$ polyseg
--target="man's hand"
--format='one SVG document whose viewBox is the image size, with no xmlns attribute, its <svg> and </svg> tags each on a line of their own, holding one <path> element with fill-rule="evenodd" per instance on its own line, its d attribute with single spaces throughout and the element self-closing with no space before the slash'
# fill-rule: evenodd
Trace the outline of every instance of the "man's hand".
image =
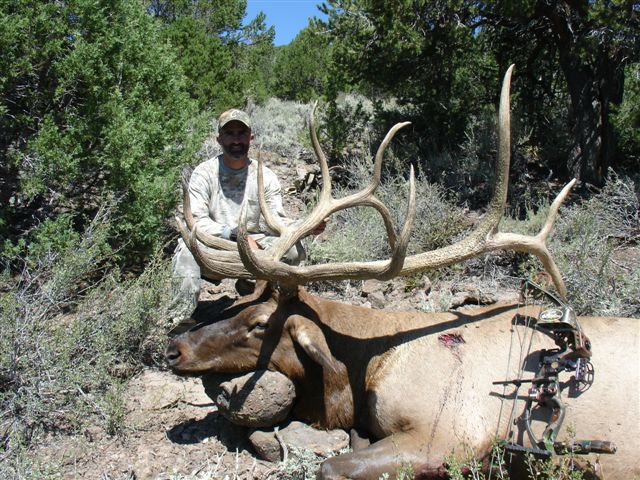
<svg viewBox="0 0 640 480">
<path fill-rule="evenodd" d="M 250 248 L 258 250 L 263 248 L 257 243 L 256 240 L 249 235 L 247 235 L 247 240 L 249 244 Z M 228 238 L 236 243 L 238 239 L 237 234 L 237 227 L 231 230 L 230 238 Z"/>
</svg>

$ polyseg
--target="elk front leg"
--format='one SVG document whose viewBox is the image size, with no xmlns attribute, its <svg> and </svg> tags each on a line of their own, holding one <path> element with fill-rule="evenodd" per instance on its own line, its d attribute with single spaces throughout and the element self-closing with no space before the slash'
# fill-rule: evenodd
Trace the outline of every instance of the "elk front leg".
<svg viewBox="0 0 640 480">
<path fill-rule="evenodd" d="M 403 478 L 439 479 L 447 478 L 442 458 L 435 462 L 430 462 L 427 453 L 421 448 L 424 444 L 424 436 L 415 432 L 400 432 L 385 438 L 364 449 L 330 458 L 323 462 L 317 476 L 317 480 L 342 480 L 346 479 L 359 480 L 377 480 L 386 473 L 391 480 L 401 472 L 412 476 Z"/>
</svg>

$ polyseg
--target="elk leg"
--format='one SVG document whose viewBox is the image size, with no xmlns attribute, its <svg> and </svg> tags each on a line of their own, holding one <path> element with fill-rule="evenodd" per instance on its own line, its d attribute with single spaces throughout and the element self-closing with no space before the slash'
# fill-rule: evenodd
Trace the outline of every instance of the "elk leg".
<svg viewBox="0 0 640 480">
<path fill-rule="evenodd" d="M 352 428 L 350 431 L 350 443 L 352 451 L 358 451 L 363 449 L 369 447 L 371 443 L 369 438 L 356 428 Z"/>
<path fill-rule="evenodd" d="M 416 478 L 429 479 L 447 478 L 442 461 L 435 463 L 428 462 L 427 454 L 420 449 L 422 442 L 415 432 L 400 432 L 385 438 L 364 449 L 330 458 L 323 462 L 317 476 L 317 480 L 340 480 L 344 479 L 363 480 L 377 480 L 385 474 L 389 474 L 389 478 L 395 478 L 399 472 L 413 472 Z"/>
</svg>

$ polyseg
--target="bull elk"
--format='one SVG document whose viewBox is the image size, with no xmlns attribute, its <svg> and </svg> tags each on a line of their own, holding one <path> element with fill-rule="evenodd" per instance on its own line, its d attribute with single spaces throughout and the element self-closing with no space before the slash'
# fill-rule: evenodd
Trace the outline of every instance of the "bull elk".
<svg viewBox="0 0 640 480">
<path fill-rule="evenodd" d="M 445 266 L 497 249 L 510 249 L 536 254 L 550 275 L 563 304 L 566 286 L 545 244 L 559 208 L 574 182 L 566 186 L 554 201 L 544 228 L 534 237 L 497 231 L 506 199 L 510 153 L 509 94 L 512 66 L 506 73 L 502 89 L 498 122 L 499 142 L 495 191 L 483 219 L 466 238 L 450 246 L 418 255 L 405 256 L 415 210 L 413 171 L 406 220 L 398 236 L 387 208 L 373 195 L 380 181 L 381 163 L 385 148 L 404 123 L 393 126 L 376 153 L 373 180 L 367 189 L 342 199 L 332 198 L 326 159 L 319 145 L 312 116 L 309 128 L 324 180 L 319 203 L 307 218 L 286 227 L 270 216 L 261 198 L 262 211 L 270 228 L 280 234 L 272 250 L 254 251 L 247 245 L 245 228 L 240 227 L 238 244 L 199 234 L 190 214 L 188 193 L 184 199 L 185 224 L 180 231 L 208 278 L 262 278 L 253 294 L 240 298 L 218 319 L 202 324 L 172 340 L 167 351 L 168 363 L 178 374 L 239 373 L 268 368 L 285 374 L 296 384 L 295 416 L 323 427 L 353 429 L 373 442 L 324 461 L 317 476 L 322 479 L 374 479 L 410 468 L 417 478 L 444 478 L 447 459 L 471 455 L 486 460 L 496 440 L 503 444 L 512 458 L 522 457 L 521 452 L 550 456 L 563 453 L 562 446 L 585 454 L 577 464 L 595 478 L 630 479 L 640 475 L 637 454 L 640 450 L 639 322 L 634 318 L 580 317 L 577 324 L 568 307 L 548 309 L 529 304 L 501 305 L 446 313 L 388 312 L 330 301 L 308 293 L 300 285 L 319 280 L 389 278 Z M 279 261 L 281 255 L 325 218 L 339 210 L 359 205 L 371 206 L 379 212 L 385 224 L 392 253 L 389 260 L 292 267 Z M 556 326 L 576 325 L 574 329 L 547 329 L 543 321 L 550 311 Z M 526 478 L 513 462 L 512 478 Z"/>
</svg>

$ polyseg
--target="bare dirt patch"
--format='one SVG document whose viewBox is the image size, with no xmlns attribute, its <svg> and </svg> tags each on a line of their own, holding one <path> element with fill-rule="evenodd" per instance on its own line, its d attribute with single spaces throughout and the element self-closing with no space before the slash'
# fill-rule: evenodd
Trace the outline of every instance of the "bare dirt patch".
<svg viewBox="0 0 640 480">
<path fill-rule="evenodd" d="M 267 478 L 275 465 L 256 459 L 246 441 L 246 429 L 232 424 L 218 414 L 215 406 L 205 394 L 199 378 L 179 378 L 169 372 L 148 369 L 141 372 L 129 382 L 126 397 L 126 414 L 123 431 L 112 438 L 99 428 L 89 428 L 83 435 L 74 437 L 52 436 L 40 447 L 41 453 L 62 466 L 64 479 L 164 479 L 203 478 L 256 479 Z"/>
</svg>

